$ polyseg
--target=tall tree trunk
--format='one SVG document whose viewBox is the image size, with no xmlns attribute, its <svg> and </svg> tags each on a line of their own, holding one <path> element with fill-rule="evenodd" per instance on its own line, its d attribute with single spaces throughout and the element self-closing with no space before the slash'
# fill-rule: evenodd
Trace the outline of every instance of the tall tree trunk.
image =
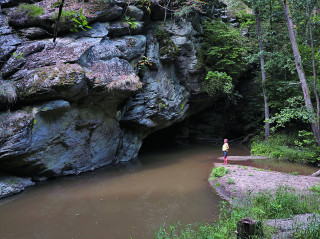
<svg viewBox="0 0 320 239">
<path fill-rule="evenodd" d="M 63 7 L 65 0 L 62 0 L 59 6 L 59 10 L 58 15 L 55 26 L 54 33 L 53 42 L 55 42 L 57 37 L 58 28 L 58 24 L 59 24 L 62 12 Z"/>
<path fill-rule="evenodd" d="M 264 68 L 265 62 L 263 52 L 263 44 L 262 37 L 260 20 L 258 11 L 259 10 L 255 9 L 255 13 L 257 28 L 257 32 L 259 41 L 260 59 L 261 69 L 262 85 L 264 101 L 265 115 L 265 140 L 269 140 L 268 139 L 270 135 L 270 124 L 268 121 L 270 117 L 269 116 L 269 110 L 267 94 L 266 89 L 266 84 L 265 86 L 266 80 L 266 76 Z"/>
<path fill-rule="evenodd" d="M 305 75 L 299 52 L 296 41 L 293 24 L 292 21 L 290 14 L 289 8 L 287 2 L 287 0 L 282 0 L 285 13 L 288 27 L 289 35 L 292 47 L 296 65 L 296 67 L 300 81 L 304 97 L 306 108 L 312 113 L 313 117 L 312 122 L 311 124 L 313 133 L 316 138 L 317 141 L 317 145 L 320 146 L 320 136 L 316 121 L 315 122 L 314 112 L 312 104 L 310 97 Z"/>
<path fill-rule="evenodd" d="M 319 96 L 317 91 L 316 82 L 317 76 L 316 71 L 315 60 L 314 45 L 313 40 L 313 36 L 311 22 L 311 10 L 307 0 L 307 9 L 308 21 L 310 37 L 310 43 L 312 54 L 312 58 L 313 76 L 313 88 L 316 100 L 317 110 L 317 126 L 319 130 L 320 122 L 320 117 L 319 119 L 320 113 L 320 105 Z"/>
</svg>

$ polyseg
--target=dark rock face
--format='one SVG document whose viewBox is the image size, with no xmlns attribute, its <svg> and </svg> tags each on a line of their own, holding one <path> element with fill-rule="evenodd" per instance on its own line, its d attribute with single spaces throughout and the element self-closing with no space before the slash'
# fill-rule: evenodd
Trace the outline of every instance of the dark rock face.
<svg viewBox="0 0 320 239">
<path fill-rule="evenodd" d="M 12 136 L 8 136 L 1 148 L 1 165 L 4 165 L 6 172 L 29 176 L 53 176 L 75 174 L 103 166 L 113 161 L 119 140 L 120 132 L 119 124 L 116 119 L 112 119 L 106 116 L 102 107 L 99 103 L 92 103 L 87 106 L 75 104 L 70 105 L 67 101 L 60 100 L 54 101 L 27 109 L 23 109 L 18 112 L 13 113 L 8 120 L 16 125 Z M 109 109 L 114 107 L 107 105 L 114 103 L 105 101 L 102 106 Z M 2 128 L 10 130 L 10 126 L 2 125 Z"/>
<path fill-rule="evenodd" d="M 31 179 L 32 178 L 23 178 L 12 176 L 11 176 L 4 175 L 0 176 L 0 198 L 1 198 L 14 194 L 18 193 L 22 191 L 27 187 L 31 186 L 35 184 Z"/>
<path fill-rule="evenodd" d="M 190 21 L 180 22 L 167 22 L 165 29 L 169 34 L 168 46 L 159 45 L 159 41 L 154 35 L 154 30 L 163 23 L 141 21 L 146 13 L 134 6 L 127 9 L 128 16 L 137 22 L 134 28 L 124 21 L 121 15 L 125 6 L 122 1 L 113 1 L 109 8 L 98 11 L 88 17 L 91 28 L 86 31 L 61 35 L 65 30 L 61 29 L 56 43 L 47 38 L 53 23 L 50 14 L 31 19 L 28 15 L 14 10 L 8 12 L 9 21 L 0 27 L 1 34 L 0 39 L 1 46 L 4 50 L 0 54 L 2 77 L 0 84 L 0 123 L 1 130 L 0 139 L 0 168 L 3 173 L 31 177 L 48 177 L 81 173 L 112 163 L 127 161 L 137 156 L 143 140 L 151 133 L 174 124 L 211 105 L 212 99 L 204 96 L 201 101 L 197 100 L 201 94 L 200 83 L 203 76 L 196 68 L 198 61 L 196 55 L 201 39 L 201 26 L 197 26 L 197 31 Z M 150 19 L 162 18 L 164 13 L 160 12 Z M 135 64 L 144 69 L 140 72 Z M 169 48 L 173 48 L 173 54 L 169 53 Z M 149 62 L 141 64 L 147 58 Z"/>
</svg>

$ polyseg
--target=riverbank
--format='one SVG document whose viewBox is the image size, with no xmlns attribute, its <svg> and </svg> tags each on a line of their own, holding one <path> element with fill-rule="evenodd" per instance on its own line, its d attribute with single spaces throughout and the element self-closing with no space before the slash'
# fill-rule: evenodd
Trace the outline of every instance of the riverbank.
<svg viewBox="0 0 320 239">
<path fill-rule="evenodd" d="M 231 172 L 226 175 L 215 180 L 210 181 L 211 186 L 215 188 L 220 196 L 228 201 L 232 201 L 232 198 L 244 199 L 246 197 L 251 193 L 256 193 L 267 190 L 274 191 L 280 186 L 288 186 L 295 189 L 298 192 L 306 193 L 310 193 L 310 188 L 316 184 L 320 183 L 320 178 L 316 177 L 308 176 L 293 175 L 289 174 L 265 170 L 248 166 L 232 165 L 225 166 Z M 214 166 L 217 167 L 221 167 L 224 165 L 221 163 L 215 163 Z"/>
<path fill-rule="evenodd" d="M 262 202 L 264 197 L 268 197 L 266 204 L 277 204 L 281 212 L 281 207 L 288 203 L 294 207 L 295 203 L 289 201 L 286 202 L 288 196 L 293 198 L 297 197 L 294 195 L 310 195 L 310 199 L 312 193 L 310 189 L 316 185 L 320 185 L 320 179 L 312 176 L 302 176 L 265 170 L 253 167 L 234 165 L 229 165 L 225 166 L 220 163 L 214 163 L 215 168 L 219 168 L 223 167 L 227 169 L 227 174 L 221 177 L 215 178 L 214 180 L 208 179 L 211 185 L 221 197 L 235 205 L 239 205 L 252 204 L 252 200 L 254 200 Z M 306 236 L 310 227 L 312 230 L 320 226 L 320 215 L 311 209 L 308 213 L 303 212 L 295 213 L 287 218 L 279 217 L 270 217 L 275 219 L 266 220 L 261 218 L 264 222 L 264 228 L 273 228 L 273 233 L 270 233 L 273 239 L 284 238 L 292 238 L 295 233 L 303 231 L 301 235 Z M 258 206 L 256 210 L 262 210 L 264 215 L 266 211 Z M 260 199 L 255 199 L 260 192 Z M 272 202 L 272 197 L 278 197 Z M 299 203 L 299 196 L 297 196 L 298 198 L 296 203 Z M 313 231 L 313 233 L 318 233 L 318 231 Z M 297 237 L 301 239 L 306 237 Z M 285 193 L 289 193 L 285 197 Z M 250 210 L 255 210 L 250 207 Z M 310 236 L 306 238 L 311 238 Z"/>
</svg>

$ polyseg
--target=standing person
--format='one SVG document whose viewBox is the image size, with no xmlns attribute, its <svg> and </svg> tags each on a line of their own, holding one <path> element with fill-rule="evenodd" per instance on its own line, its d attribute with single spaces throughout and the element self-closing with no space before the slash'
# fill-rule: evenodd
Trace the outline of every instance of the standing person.
<svg viewBox="0 0 320 239">
<path fill-rule="evenodd" d="M 228 140 L 226 139 L 224 139 L 224 143 L 222 147 L 223 155 L 224 159 L 224 163 L 222 164 L 227 165 L 227 154 L 229 149 Z"/>
</svg>

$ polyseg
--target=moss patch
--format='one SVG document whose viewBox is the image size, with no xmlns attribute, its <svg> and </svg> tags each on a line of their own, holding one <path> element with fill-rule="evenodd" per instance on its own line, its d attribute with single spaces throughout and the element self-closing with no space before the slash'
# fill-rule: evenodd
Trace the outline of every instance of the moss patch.
<svg viewBox="0 0 320 239">
<path fill-rule="evenodd" d="M 43 15 L 45 13 L 44 8 L 37 6 L 34 4 L 21 4 L 20 6 L 19 4 L 18 10 L 21 11 L 26 11 L 30 18 L 34 19 L 38 17 L 39 16 Z"/>
</svg>

